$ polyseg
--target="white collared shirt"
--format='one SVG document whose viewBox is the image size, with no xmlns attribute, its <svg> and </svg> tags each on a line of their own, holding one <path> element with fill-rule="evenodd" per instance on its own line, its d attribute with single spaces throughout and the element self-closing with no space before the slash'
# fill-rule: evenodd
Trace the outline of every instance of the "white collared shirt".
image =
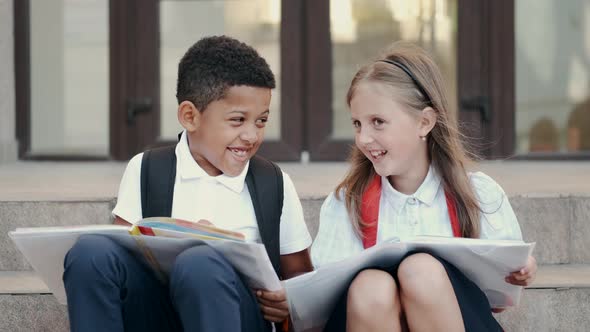
<svg viewBox="0 0 590 332">
<path fill-rule="evenodd" d="M 249 164 L 244 169 L 238 176 L 232 177 L 222 174 L 218 176 L 210 176 L 196 163 L 189 150 L 186 134 L 184 132 L 175 150 L 177 161 L 177 169 L 174 190 L 174 196 L 171 217 L 195 222 L 201 219 L 206 219 L 218 227 L 243 233 L 248 241 L 261 242 L 260 235 L 252 202 L 245 180 Z M 301 204 L 294 186 L 289 176 L 283 172 L 284 194 L 284 200 L 280 225 L 280 254 L 284 255 L 300 251 L 309 247 L 311 243 L 311 238 L 305 223 Z M 130 159 L 121 181 L 117 204 L 112 213 L 131 223 L 139 221 L 142 217 L 140 177 L 143 152 Z"/>
<path fill-rule="evenodd" d="M 398 238 L 403 241 L 422 235 L 453 237 L 443 186 L 440 178 L 431 166 L 427 176 L 416 192 L 412 195 L 406 195 L 394 189 L 385 176 L 381 178 L 382 192 L 379 208 L 377 243 L 381 243 L 393 238 Z M 320 226 L 312 247 L 312 260 L 316 268 L 327 263 L 341 260 L 351 256 L 363 250 L 362 242 L 355 233 L 352 227 L 344 202 L 338 199 L 331 193 L 323 203 L 320 213 Z M 468 174 L 482 210 L 480 221 L 481 229 L 480 238 L 491 239 L 522 240 L 522 235 L 518 222 L 504 191 L 493 179 L 481 172 Z"/>
</svg>

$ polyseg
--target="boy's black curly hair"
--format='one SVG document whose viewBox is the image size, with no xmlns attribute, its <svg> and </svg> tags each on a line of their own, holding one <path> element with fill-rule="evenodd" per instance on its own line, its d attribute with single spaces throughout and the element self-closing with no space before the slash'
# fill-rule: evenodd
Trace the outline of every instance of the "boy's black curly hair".
<svg viewBox="0 0 590 332">
<path fill-rule="evenodd" d="M 184 101 L 191 101 L 199 111 L 204 111 L 211 102 L 221 99 L 231 86 L 242 85 L 267 88 L 271 89 L 275 88 L 275 78 L 266 61 L 251 47 L 233 38 L 226 36 L 214 36 L 204 38 L 195 43 L 185 54 L 181 60 L 178 69 L 177 92 L 176 96 L 179 104 Z"/>
</svg>

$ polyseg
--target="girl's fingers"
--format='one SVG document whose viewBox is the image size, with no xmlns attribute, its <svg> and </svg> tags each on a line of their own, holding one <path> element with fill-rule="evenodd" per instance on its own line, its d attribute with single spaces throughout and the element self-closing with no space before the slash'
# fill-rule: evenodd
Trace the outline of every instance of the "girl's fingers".
<svg viewBox="0 0 590 332">
<path fill-rule="evenodd" d="M 517 271 L 510 273 L 510 275 L 505 278 L 506 282 L 514 285 L 523 286 L 527 286 L 531 285 L 536 275 L 537 267 L 536 261 L 534 257 L 529 256 L 526 266 Z"/>
<path fill-rule="evenodd" d="M 519 286 L 529 286 L 531 283 L 532 285 L 532 278 L 528 278 L 524 280 L 518 280 L 511 276 L 505 278 L 505 281 L 508 283 Z"/>
<path fill-rule="evenodd" d="M 513 273 L 509 276 L 517 280 L 522 281 L 527 279 L 531 277 L 530 276 L 528 273 L 524 274 L 518 273 Z"/>
<path fill-rule="evenodd" d="M 532 273 L 532 274 L 536 273 L 537 269 L 537 265 L 536 260 L 533 256 L 529 256 L 529 258 L 527 262 L 527 266 L 525 268 L 527 269 L 528 273 Z"/>
</svg>

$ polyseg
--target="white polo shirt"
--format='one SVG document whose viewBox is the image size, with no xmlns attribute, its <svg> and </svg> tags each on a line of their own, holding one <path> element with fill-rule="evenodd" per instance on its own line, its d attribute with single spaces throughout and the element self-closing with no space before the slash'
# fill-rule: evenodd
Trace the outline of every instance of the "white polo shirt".
<svg viewBox="0 0 590 332">
<path fill-rule="evenodd" d="M 377 243 L 381 243 L 393 238 L 398 238 L 403 241 L 420 235 L 453 237 L 452 229 L 441 179 L 432 166 L 429 171 L 424 181 L 413 195 L 406 195 L 394 189 L 385 176 L 381 178 L 382 190 L 379 209 Z M 316 268 L 324 264 L 344 259 L 364 250 L 362 242 L 357 236 L 352 227 L 344 202 L 338 199 L 331 193 L 326 199 L 321 207 L 319 229 L 311 250 L 313 264 Z M 493 179 L 481 172 L 469 173 L 470 179 L 482 211 L 480 219 L 481 233 L 479 238 L 492 239 L 522 240 L 522 234 L 516 217 L 504 191 Z"/>
<path fill-rule="evenodd" d="M 177 160 L 177 165 L 172 212 L 172 217 L 196 222 L 201 219 L 206 219 L 218 227 L 243 233 L 248 241 L 261 242 L 260 235 L 253 205 L 245 180 L 249 164 L 244 169 L 241 174 L 235 177 L 230 177 L 223 174 L 218 176 L 210 176 L 199 166 L 190 153 L 185 132 L 181 138 L 175 149 Z M 284 194 L 284 200 L 280 225 L 280 254 L 284 255 L 294 253 L 308 248 L 311 243 L 311 238 L 305 223 L 301 204 L 294 186 L 289 176 L 283 172 Z M 140 177 L 143 152 L 130 159 L 121 181 L 119 191 L 117 204 L 112 213 L 131 223 L 139 221 L 142 217 Z"/>
</svg>

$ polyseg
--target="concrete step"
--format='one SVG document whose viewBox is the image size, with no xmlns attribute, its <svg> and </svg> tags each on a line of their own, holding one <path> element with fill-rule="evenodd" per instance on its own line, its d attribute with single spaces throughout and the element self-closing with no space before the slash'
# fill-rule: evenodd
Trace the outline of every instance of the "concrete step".
<svg viewBox="0 0 590 332">
<path fill-rule="evenodd" d="M 540 264 L 553 264 L 590 263 L 590 242 L 586 240 L 590 237 L 590 195 L 518 195 L 510 198 L 511 203 L 520 222 L 525 240 L 537 242 L 534 254 Z M 44 201 L 0 201 L 0 271 L 30 270 L 31 268 L 9 239 L 7 233 L 19 227 L 48 226 L 82 224 L 104 224 L 112 222 L 110 213 L 117 201 L 113 198 L 99 198 L 84 200 Z M 301 197 L 306 221 L 313 238 L 316 235 L 319 221 L 319 213 L 324 197 Z"/>
<path fill-rule="evenodd" d="M 506 331 L 587 331 L 587 325 L 590 321 L 588 314 L 590 310 L 590 264 L 586 265 L 566 264 L 568 265 L 546 265 L 540 266 L 538 276 L 533 285 L 525 290 L 519 307 L 510 309 L 503 313 L 496 315 Z M 32 271 L 5 271 L 0 273 L 0 310 L 3 314 L 0 318 L 0 331 L 67 331 L 69 327 L 67 317 L 67 308 L 56 301 L 45 285 Z"/>
<path fill-rule="evenodd" d="M 540 266 L 537 278 L 531 287 L 525 289 L 519 306 L 496 315 L 498 320 L 506 331 L 588 331 L 590 320 L 590 265 L 567 264 L 565 265 L 552 265 Z"/>
<path fill-rule="evenodd" d="M 88 224 L 102 224 L 111 223 L 110 213 L 114 207 L 115 200 L 111 198 L 107 199 L 78 200 L 64 201 L 4 201 L 0 202 L 0 271 L 23 270 L 30 270 L 31 268 L 24 258 L 16 248 L 8 236 L 8 232 L 20 227 L 35 227 Z"/>
<path fill-rule="evenodd" d="M 51 294 L 40 294 L 32 293 L 21 295 L 0 294 L 0 311 L 2 314 L 0 317 L 0 331 L 21 332 L 35 331 L 54 332 L 64 332 L 69 331 L 69 325 L 67 311 L 67 307 L 59 304 Z"/>
</svg>

